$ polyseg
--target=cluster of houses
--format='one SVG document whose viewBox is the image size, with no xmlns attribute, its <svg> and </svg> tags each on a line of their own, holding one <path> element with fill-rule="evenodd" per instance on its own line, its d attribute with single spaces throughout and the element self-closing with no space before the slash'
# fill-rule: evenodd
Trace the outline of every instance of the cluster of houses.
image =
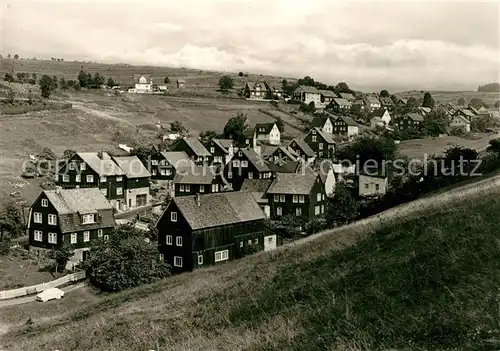
<svg viewBox="0 0 500 351">
<path fill-rule="evenodd" d="M 135 74 L 133 79 L 134 81 L 134 88 L 128 89 L 128 93 L 149 94 L 153 94 L 157 93 L 161 94 L 169 90 L 169 86 L 167 84 L 163 84 L 157 85 L 153 83 L 153 80 L 150 75 L 143 75 Z M 175 83 L 176 83 L 177 88 L 184 88 L 186 83 L 185 79 L 178 78 Z"/>
</svg>

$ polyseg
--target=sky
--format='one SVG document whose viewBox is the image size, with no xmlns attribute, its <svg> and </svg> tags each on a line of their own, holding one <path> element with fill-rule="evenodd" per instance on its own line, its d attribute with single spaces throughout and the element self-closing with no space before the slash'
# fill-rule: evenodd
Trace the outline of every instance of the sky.
<svg viewBox="0 0 500 351">
<path fill-rule="evenodd" d="M 273 0 L 209 0 L 85 1 L 1 0 L 1 34 L 0 51 L 2 55 L 18 53 L 22 57 L 63 57 L 68 60 L 139 64 L 267 74 L 298 78 L 308 75 L 329 85 L 345 80 L 353 88 L 363 90 L 476 90 L 478 85 L 499 80 L 500 54 L 500 2 L 397 1 Z"/>
</svg>

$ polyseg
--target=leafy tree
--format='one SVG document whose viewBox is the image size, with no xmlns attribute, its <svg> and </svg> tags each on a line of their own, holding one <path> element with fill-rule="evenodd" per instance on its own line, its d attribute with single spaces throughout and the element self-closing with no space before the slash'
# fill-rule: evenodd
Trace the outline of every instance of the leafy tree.
<svg viewBox="0 0 500 351">
<path fill-rule="evenodd" d="M 244 73 L 240 71 L 238 75 L 240 76 L 238 77 L 243 77 L 244 75 Z"/>
<path fill-rule="evenodd" d="M 79 91 L 81 87 L 80 83 L 78 82 L 80 81 L 76 81 L 73 85 L 73 89 L 74 87 L 75 91 Z"/>
<path fill-rule="evenodd" d="M 500 155 L 500 138 L 496 138 L 489 141 L 489 146 L 487 147 L 487 151 L 495 152 L 496 153 Z"/>
<path fill-rule="evenodd" d="M 435 103 L 430 93 L 428 92 L 427 91 L 424 95 L 422 106 L 424 107 L 433 108 Z"/>
<path fill-rule="evenodd" d="M 151 283 L 169 276 L 169 267 L 164 262 L 160 261 L 157 249 L 156 244 L 150 242 L 146 242 L 143 233 L 130 225 L 122 225 L 115 230 L 108 240 L 98 240 L 91 247 L 89 254 L 89 258 L 84 264 L 91 282 L 96 286 L 105 291 L 114 292 L 129 288 Z"/>
<path fill-rule="evenodd" d="M 52 91 L 54 87 L 53 82 L 51 77 L 47 75 L 43 75 L 40 80 L 39 83 L 41 91 L 41 96 L 45 98 L 49 98 Z"/>
<path fill-rule="evenodd" d="M 463 97 L 460 97 L 458 100 L 458 105 L 461 106 L 465 106 L 466 101 L 465 100 Z"/>
<path fill-rule="evenodd" d="M 472 98 L 468 105 L 478 109 L 483 106 L 484 103 L 482 99 L 478 98 Z"/>
<path fill-rule="evenodd" d="M 278 220 L 274 221 L 270 221 L 268 224 L 272 231 L 285 238 L 293 238 L 300 235 L 302 226 L 305 224 L 304 218 L 298 217 L 297 217 L 290 214 L 283 216 Z"/>
<path fill-rule="evenodd" d="M 166 84 L 170 84 L 170 82 L 169 77 L 165 77 L 164 82 Z"/>
<path fill-rule="evenodd" d="M 7 92 L 7 101 L 8 103 L 13 104 L 15 99 L 15 93 L 13 89 L 9 88 Z"/>
<path fill-rule="evenodd" d="M 462 175 L 456 170 L 460 167 L 467 172 L 474 163 L 472 162 L 478 159 L 478 152 L 474 149 L 468 148 L 458 145 L 456 145 L 449 148 L 445 151 L 443 160 L 445 165 L 448 169 L 452 169 L 456 171 L 456 172 L 452 174 L 458 176 Z"/>
<path fill-rule="evenodd" d="M 480 115 L 471 120 L 471 131 L 474 132 L 486 132 L 490 131 L 494 129 L 498 126 L 498 121 L 493 117 L 489 115 Z"/>
<path fill-rule="evenodd" d="M 113 87 L 115 86 L 115 82 L 114 81 L 110 76 L 107 81 L 107 86 L 109 87 Z"/>
<path fill-rule="evenodd" d="M 381 90 L 380 94 L 380 98 L 381 97 L 385 98 L 390 96 L 389 92 L 386 90 Z"/>
<path fill-rule="evenodd" d="M 489 83 L 478 87 L 478 92 L 500 92 L 500 84 L 498 83 Z"/>
<path fill-rule="evenodd" d="M 500 108 L 500 100 L 497 100 L 494 105 L 495 108 Z"/>
<path fill-rule="evenodd" d="M 31 76 L 34 81 L 34 84 L 36 84 L 37 78 L 37 74 L 36 73 L 32 73 Z"/>
<path fill-rule="evenodd" d="M 358 217 L 360 208 L 359 203 L 357 202 L 350 189 L 346 187 L 342 182 L 336 186 L 335 195 L 332 199 L 328 199 L 325 214 L 325 218 L 328 224 L 332 227 L 341 226 L 349 223 Z"/>
<path fill-rule="evenodd" d="M 201 138 L 202 143 L 206 143 L 212 140 L 212 139 L 217 138 L 218 134 L 214 131 L 212 130 L 208 130 L 210 131 L 204 131 L 199 134 L 200 140 Z"/>
<path fill-rule="evenodd" d="M 135 147 L 131 150 L 130 155 L 135 156 L 137 156 L 143 163 L 144 164 L 148 164 L 148 160 L 150 156 L 153 152 L 153 148 L 149 145 L 142 145 Z"/>
<path fill-rule="evenodd" d="M 315 82 L 314 79 L 309 76 L 307 76 L 302 79 L 299 79 L 298 82 L 299 85 L 308 86 L 315 86 Z"/>
<path fill-rule="evenodd" d="M 247 122 L 247 116 L 242 113 L 237 113 L 236 117 L 231 117 L 226 124 L 224 128 L 224 132 L 225 138 L 231 139 L 235 140 L 238 144 L 245 144 L 245 137 L 244 133 L 247 127 L 246 120 Z"/>
<path fill-rule="evenodd" d="M 15 60 L 19 59 L 19 55 L 17 54 L 15 54 L 14 57 L 14 59 L 17 59 Z"/>
<path fill-rule="evenodd" d="M 7 58 L 10 59 L 11 58 L 11 54 L 9 53 L 8 52 Z"/>
<path fill-rule="evenodd" d="M 428 114 L 424 119 L 423 127 L 427 134 L 433 136 L 438 136 L 441 134 L 446 133 L 449 127 L 449 120 L 448 116 L 444 110 L 440 109 L 439 110 L 435 110 Z"/>
<path fill-rule="evenodd" d="M 96 72 L 92 80 L 93 86 L 98 87 L 99 87 L 105 83 L 105 78 L 98 73 Z"/>
<path fill-rule="evenodd" d="M 12 72 L 6 72 L 4 77 L 4 81 L 9 82 L 9 83 L 14 81 L 14 78 Z"/>
<path fill-rule="evenodd" d="M 52 78 L 52 80 L 53 90 L 58 88 L 58 81 L 57 76 L 54 75 Z"/>
<path fill-rule="evenodd" d="M 56 264 L 56 272 L 63 272 L 69 260 L 70 260 L 74 253 L 72 248 L 71 245 L 66 242 L 65 242 L 60 246 L 58 247 L 53 249 L 50 253 L 50 258 L 54 260 Z"/>
<path fill-rule="evenodd" d="M 284 123 L 281 117 L 278 117 L 276 120 L 276 124 L 281 134 L 282 133 L 284 132 Z"/>
<path fill-rule="evenodd" d="M 282 89 L 284 93 L 290 96 L 293 95 L 293 94 L 295 90 L 298 86 L 298 84 L 291 84 L 285 79 L 283 79 L 282 84 Z"/>
<path fill-rule="evenodd" d="M 171 122 L 169 128 L 168 127 L 168 132 L 174 134 L 178 134 L 181 136 L 187 136 L 189 132 L 189 130 L 184 126 L 182 122 L 178 121 L 173 121 L 175 122 Z"/>
<path fill-rule="evenodd" d="M 351 90 L 346 82 L 340 82 L 335 86 L 335 90 L 333 90 L 337 93 L 353 93 L 353 91 Z"/>
<path fill-rule="evenodd" d="M 361 136 L 351 143 L 337 150 L 337 158 L 340 160 L 348 160 L 351 164 L 355 164 L 358 159 L 360 167 L 365 167 L 363 166 L 372 167 L 375 162 L 379 167 L 384 160 L 394 160 L 396 156 L 398 148 L 392 139 L 384 137 L 372 136 L 367 135 L 365 136 Z M 371 162 L 367 164 L 368 160 Z"/>
<path fill-rule="evenodd" d="M 67 90 L 68 89 L 68 85 L 64 77 L 61 77 L 59 83 L 60 88 L 64 90 Z"/>
<path fill-rule="evenodd" d="M 78 76 L 78 80 L 81 88 L 82 87 L 85 88 L 89 86 L 92 83 L 90 82 L 89 81 L 89 76 L 83 69 L 79 72 Z"/>
<path fill-rule="evenodd" d="M 76 151 L 71 149 L 68 149 L 63 152 L 63 158 L 66 160 L 68 160 L 72 158 L 76 153 Z"/>
<path fill-rule="evenodd" d="M 228 75 L 224 75 L 224 76 L 220 78 L 219 83 L 219 88 L 223 91 L 228 91 L 228 90 L 233 88 L 233 81 L 232 77 Z"/>
<path fill-rule="evenodd" d="M 6 235 L 10 238 L 16 238 L 24 234 L 24 222 L 23 215 L 18 207 L 14 202 L 8 202 L 0 211 L 0 241 L 4 239 Z"/>
</svg>

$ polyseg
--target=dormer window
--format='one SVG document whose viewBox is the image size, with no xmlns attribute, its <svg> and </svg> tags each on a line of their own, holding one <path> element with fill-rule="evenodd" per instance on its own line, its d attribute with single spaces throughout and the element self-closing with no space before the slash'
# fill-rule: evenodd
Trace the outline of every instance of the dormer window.
<svg viewBox="0 0 500 351">
<path fill-rule="evenodd" d="M 88 224 L 95 223 L 96 221 L 96 215 L 94 214 L 84 214 L 86 215 L 82 215 L 82 224 Z"/>
</svg>

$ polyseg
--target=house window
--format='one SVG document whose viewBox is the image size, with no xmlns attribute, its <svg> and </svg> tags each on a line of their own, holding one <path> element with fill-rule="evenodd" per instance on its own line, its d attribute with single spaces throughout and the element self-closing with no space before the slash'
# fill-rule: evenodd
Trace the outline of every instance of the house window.
<svg viewBox="0 0 500 351">
<path fill-rule="evenodd" d="M 104 188 L 100 189 L 102 194 L 105 196 L 107 196 L 107 188 Z"/>
<path fill-rule="evenodd" d="M 243 241 L 240 241 L 240 248 L 243 248 L 244 244 Z"/>
<path fill-rule="evenodd" d="M 83 240 L 84 242 L 88 242 L 90 239 L 90 232 L 88 231 L 84 231 L 83 235 L 84 234 L 83 238 L 84 236 Z"/>
<path fill-rule="evenodd" d="M 166 170 L 164 169 L 160 169 L 160 174 L 162 175 L 166 175 Z"/>
<path fill-rule="evenodd" d="M 101 182 L 106 182 L 107 181 L 107 177 L 105 176 L 101 176 L 100 179 Z"/>
<path fill-rule="evenodd" d="M 240 167 L 240 161 L 238 160 L 234 160 L 233 163 L 233 167 Z"/>
<path fill-rule="evenodd" d="M 57 244 L 57 234 L 55 233 L 50 233 L 49 231 L 48 236 L 48 242 L 52 244 Z"/>
<path fill-rule="evenodd" d="M 322 196 L 322 200 L 325 200 L 325 194 L 323 192 Z"/>
<path fill-rule="evenodd" d="M 75 166 L 74 162 L 70 162 L 69 165 L 69 170 L 75 170 Z"/>
<path fill-rule="evenodd" d="M 172 245 L 173 243 L 173 236 L 171 235 L 166 235 L 166 244 L 168 245 Z"/>
<path fill-rule="evenodd" d="M 116 181 L 119 182 L 123 181 L 122 180 L 122 176 L 118 176 L 117 178 L 116 176 Z"/>
<path fill-rule="evenodd" d="M 248 172 L 248 177 L 249 179 L 253 179 L 253 172 Z"/>
<path fill-rule="evenodd" d="M 274 202 L 279 202 L 280 197 L 278 196 L 280 195 L 276 194 L 274 196 Z"/>
<path fill-rule="evenodd" d="M 103 235 L 103 230 L 102 229 L 98 229 L 97 233 L 99 238 L 101 238 Z"/>
<path fill-rule="evenodd" d="M 69 175 L 63 175 L 63 182 L 69 182 L 70 180 L 70 179 Z"/>
<path fill-rule="evenodd" d="M 80 166 L 80 170 L 86 170 L 86 163 L 81 163 Z"/>
<path fill-rule="evenodd" d="M 215 262 L 219 262 L 221 261 L 228 260 L 229 253 L 228 250 L 225 250 L 221 251 L 215 252 Z"/>
<path fill-rule="evenodd" d="M 258 238 L 255 238 L 254 240 L 254 244 L 258 244 Z"/>
<path fill-rule="evenodd" d="M 177 236 L 176 239 L 176 246 L 182 246 L 183 242 L 183 240 L 182 236 Z"/>
<path fill-rule="evenodd" d="M 48 224 L 51 225 L 57 225 L 57 215 L 51 214 L 49 214 L 48 217 Z"/>
<path fill-rule="evenodd" d="M 118 195 L 122 195 L 123 193 L 123 188 L 121 187 L 117 187 L 116 190 L 116 194 Z"/>
<path fill-rule="evenodd" d="M 152 175 L 155 176 L 157 175 L 157 170 L 155 169 L 152 170 Z"/>
<path fill-rule="evenodd" d="M 317 196 L 317 200 L 318 202 L 321 201 L 322 197 L 321 198 L 321 193 L 318 193 Z"/>
<path fill-rule="evenodd" d="M 204 193 L 205 191 L 205 186 L 204 185 L 200 185 L 200 193 Z"/>
<path fill-rule="evenodd" d="M 314 130 L 313 129 L 312 134 L 316 134 L 316 130 Z"/>
<path fill-rule="evenodd" d="M 320 206 L 315 206 L 315 215 L 319 215 L 320 213 Z"/>
<path fill-rule="evenodd" d="M 228 172 L 228 178 L 231 179 L 232 177 L 232 172 Z"/>
<path fill-rule="evenodd" d="M 376 184 L 375 186 L 377 191 L 378 191 L 380 187 L 379 184 Z"/>
<path fill-rule="evenodd" d="M 164 255 L 160 253 L 159 255 L 159 259 L 162 263 L 164 260 Z"/>
<path fill-rule="evenodd" d="M 158 164 L 158 160 L 152 160 L 151 163 L 152 165 L 157 166 Z"/>
<path fill-rule="evenodd" d="M 248 167 L 248 161 L 245 160 L 241 162 L 241 166 L 244 168 Z"/>
<path fill-rule="evenodd" d="M 318 146 L 318 147 L 320 150 L 323 149 L 323 143 L 319 143 Z"/>
<path fill-rule="evenodd" d="M 367 184 L 365 184 L 365 189 L 368 189 L 369 187 L 369 185 Z"/>
<path fill-rule="evenodd" d="M 277 214 L 278 216 L 282 216 L 282 207 L 277 207 Z"/>
<path fill-rule="evenodd" d="M 293 203 L 298 203 L 298 196 L 297 195 L 293 195 Z"/>
<path fill-rule="evenodd" d="M 75 182 L 81 182 L 81 175 L 80 174 L 76 174 L 75 177 Z"/>
<path fill-rule="evenodd" d="M 248 245 L 252 245 L 252 241 L 250 238 L 248 241 Z"/>
<path fill-rule="evenodd" d="M 242 156 L 242 152 L 240 150 L 238 153 L 238 156 L 242 157 L 240 156 Z"/>
<path fill-rule="evenodd" d="M 214 147 L 210 147 L 210 152 L 213 154 L 215 152 L 215 148 Z"/>
<path fill-rule="evenodd" d="M 43 237 L 42 231 L 36 230 L 34 232 L 34 240 L 36 241 L 40 241 L 40 242 L 42 241 L 42 237 Z"/>
<path fill-rule="evenodd" d="M 171 222 L 177 222 L 177 212 L 171 212 Z"/>
<path fill-rule="evenodd" d="M 185 187 L 182 183 L 180 186 L 180 192 L 184 192 L 185 191 Z"/>
<path fill-rule="evenodd" d="M 217 184 L 212 184 L 212 192 L 214 193 L 219 191 L 219 185 Z"/>
<path fill-rule="evenodd" d="M 174 256 L 174 266 L 177 267 L 182 267 L 183 265 L 183 258 L 180 256 Z"/>
<path fill-rule="evenodd" d="M 302 214 L 302 209 L 300 208 L 296 208 L 295 214 L 297 215 L 295 216 L 301 216 Z"/>
<path fill-rule="evenodd" d="M 109 235 L 104 235 L 104 241 L 110 240 L 109 239 Z"/>
<path fill-rule="evenodd" d="M 198 265 L 202 265 L 203 263 L 203 255 L 198 255 Z"/>
<path fill-rule="evenodd" d="M 305 201 L 305 196 L 303 195 L 299 195 L 299 203 L 304 203 Z"/>
<path fill-rule="evenodd" d="M 186 192 L 190 192 L 190 185 L 188 184 L 186 185 L 185 186 L 185 190 Z"/>
<path fill-rule="evenodd" d="M 41 202 L 41 206 L 44 207 L 48 207 L 48 200 L 46 199 L 42 199 Z"/>
<path fill-rule="evenodd" d="M 82 223 L 84 224 L 95 223 L 95 215 L 93 214 L 89 214 L 87 215 L 83 215 L 82 218 Z"/>
<path fill-rule="evenodd" d="M 168 168 L 165 172 L 165 175 L 170 176 L 172 173 L 173 172 L 169 169 Z"/>
<path fill-rule="evenodd" d="M 325 205 L 321 205 L 321 214 L 324 214 L 324 208 L 325 210 L 324 206 Z"/>
<path fill-rule="evenodd" d="M 42 223 L 42 213 L 35 212 L 34 215 L 34 223 Z"/>
<path fill-rule="evenodd" d="M 285 202 L 285 195 L 280 195 L 280 202 Z"/>
<path fill-rule="evenodd" d="M 317 138 L 314 134 L 312 137 L 312 141 L 315 142 L 317 141 Z"/>
<path fill-rule="evenodd" d="M 71 233 L 71 235 L 70 240 L 71 244 L 76 244 L 77 242 L 77 234 L 75 233 Z"/>
<path fill-rule="evenodd" d="M 94 180 L 93 175 L 87 175 L 86 177 L 86 181 L 90 183 L 94 182 Z"/>
</svg>

